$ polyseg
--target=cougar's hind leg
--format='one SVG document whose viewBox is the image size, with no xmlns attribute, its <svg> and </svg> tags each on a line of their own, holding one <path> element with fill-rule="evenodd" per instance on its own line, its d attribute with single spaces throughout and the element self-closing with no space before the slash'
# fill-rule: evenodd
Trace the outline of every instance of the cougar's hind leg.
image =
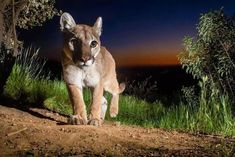
<svg viewBox="0 0 235 157">
<path fill-rule="evenodd" d="M 100 116 L 102 121 L 104 121 L 107 109 L 107 101 L 105 97 L 103 95 L 102 99 L 101 112 L 101 116 Z"/>
<path fill-rule="evenodd" d="M 119 94 L 115 94 L 117 93 L 113 94 L 112 93 L 112 97 L 110 105 L 110 117 L 112 117 L 112 118 L 117 116 L 119 111 L 119 104 L 118 106 L 119 100 Z"/>
<path fill-rule="evenodd" d="M 119 106 L 119 94 L 125 89 L 125 85 L 124 84 L 120 84 L 120 87 L 117 80 L 118 79 L 114 79 L 105 89 L 107 91 L 111 93 L 112 95 L 110 106 L 110 116 L 112 117 L 116 117 L 118 114 L 119 108 L 118 104 Z"/>
<path fill-rule="evenodd" d="M 73 109 L 73 116 L 72 114 L 68 120 L 68 123 L 71 124 L 76 125 L 87 124 L 87 115 L 85 103 L 84 104 L 82 89 L 74 85 L 71 85 L 67 84 L 67 87 L 70 99 Z"/>
</svg>

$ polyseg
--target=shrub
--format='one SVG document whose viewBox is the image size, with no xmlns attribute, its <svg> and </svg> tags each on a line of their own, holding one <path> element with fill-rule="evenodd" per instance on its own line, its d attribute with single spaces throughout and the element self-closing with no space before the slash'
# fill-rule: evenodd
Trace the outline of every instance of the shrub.
<svg viewBox="0 0 235 157">
<path fill-rule="evenodd" d="M 197 29 L 197 37 L 185 37 L 183 41 L 184 49 L 180 54 L 179 57 L 180 62 L 185 70 L 186 68 L 186 72 L 192 74 L 196 78 L 201 79 L 207 77 L 208 79 L 207 83 L 206 88 L 208 88 L 207 92 L 209 92 L 208 98 L 213 97 L 219 99 L 220 95 L 228 95 L 230 99 L 234 102 L 235 100 L 235 79 L 234 75 L 235 71 L 235 31 L 234 18 L 229 16 L 225 15 L 223 9 L 214 11 L 201 15 L 199 23 Z"/>
<path fill-rule="evenodd" d="M 235 121 L 231 111 L 232 107 L 235 102 L 235 79 L 234 75 L 235 71 L 235 31 L 234 18 L 225 15 L 222 8 L 221 10 L 209 12 L 201 16 L 197 29 L 198 30 L 196 38 L 185 37 L 183 41 L 184 49 L 179 55 L 179 59 L 186 72 L 193 75 L 193 77 L 198 79 L 200 89 L 199 96 L 192 96 L 193 92 L 190 88 L 184 88 L 183 91 L 188 105 L 185 110 L 181 104 L 179 110 L 193 118 L 184 117 L 189 120 L 189 125 L 185 122 L 184 118 L 177 117 L 186 128 L 195 131 L 201 131 L 209 133 L 220 133 L 234 135 L 235 131 Z M 172 124 L 171 121 L 162 122 L 163 127 L 175 127 L 175 124 Z M 190 104 L 192 104 L 194 98 L 198 99 L 196 108 Z M 170 112 L 167 117 L 172 117 L 177 118 L 174 112 Z"/>
</svg>

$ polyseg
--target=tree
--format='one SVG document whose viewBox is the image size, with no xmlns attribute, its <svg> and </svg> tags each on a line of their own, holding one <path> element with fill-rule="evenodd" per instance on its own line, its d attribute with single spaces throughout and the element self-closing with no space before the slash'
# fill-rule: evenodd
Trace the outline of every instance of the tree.
<svg viewBox="0 0 235 157">
<path fill-rule="evenodd" d="M 29 29 L 35 26 L 40 26 L 46 21 L 53 18 L 54 15 L 58 15 L 60 13 L 54 8 L 55 0 L 0 0 L 0 97 L 3 90 L 3 87 L 10 73 L 13 66 L 15 57 L 22 51 L 23 46 L 23 42 L 17 39 L 17 28 L 24 29 Z"/>
<path fill-rule="evenodd" d="M 206 81 L 207 85 L 206 86 L 210 92 L 209 95 L 213 97 L 217 97 L 221 94 L 225 94 L 230 96 L 234 102 L 235 86 L 235 21 L 234 17 L 225 15 L 223 9 L 218 10 L 214 11 L 201 15 L 197 29 L 197 33 L 196 37 L 184 37 L 183 44 L 184 48 L 179 57 L 180 62 L 185 70 L 186 68 L 186 72 L 192 74 L 196 78 L 200 80 Z"/>
<path fill-rule="evenodd" d="M 22 48 L 22 42 L 17 40 L 17 36 L 16 27 L 20 28 L 27 29 L 31 28 L 35 26 L 39 26 L 49 19 L 50 19 L 55 15 L 59 14 L 57 10 L 56 10 L 54 6 L 55 2 L 54 0 L 1 0 L 0 5 L 0 39 L 1 49 L 3 45 L 8 51 L 12 53 L 13 56 L 16 56 L 21 48 Z"/>
</svg>

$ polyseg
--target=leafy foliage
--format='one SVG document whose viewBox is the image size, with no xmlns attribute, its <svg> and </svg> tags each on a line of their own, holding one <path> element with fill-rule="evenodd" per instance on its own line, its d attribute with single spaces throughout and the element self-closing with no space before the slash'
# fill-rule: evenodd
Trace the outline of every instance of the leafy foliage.
<svg viewBox="0 0 235 157">
<path fill-rule="evenodd" d="M 195 86 L 187 87 L 183 86 L 181 90 L 182 94 L 183 93 L 182 97 L 188 105 L 197 106 L 199 104 L 198 95 L 197 96 Z"/>
<path fill-rule="evenodd" d="M 53 18 L 54 15 L 59 15 L 59 13 L 55 7 L 54 8 L 55 0 L 2 0 L 0 4 L 0 11 L 1 9 L 0 16 L 0 45 L 2 45 L 14 56 L 18 55 L 18 54 L 22 48 L 23 44 L 21 40 L 20 42 L 17 37 L 17 32 L 16 27 L 27 29 L 31 28 L 35 26 L 40 26 L 46 21 Z"/>
<path fill-rule="evenodd" d="M 17 25 L 18 27 L 26 29 L 31 28 L 35 26 L 42 26 L 43 23 L 48 20 L 53 18 L 54 15 L 59 15 L 59 13 L 57 10 L 54 6 L 55 2 L 55 0 L 30 0 L 22 11 L 20 12 L 18 22 L 17 20 Z"/>
<path fill-rule="evenodd" d="M 235 100 L 235 95 L 234 97 L 235 89 L 235 32 L 235 22 L 234 18 L 225 15 L 223 9 L 214 11 L 201 15 L 199 23 L 197 27 L 198 32 L 196 37 L 185 37 L 183 41 L 184 50 L 180 53 L 179 58 L 183 68 L 187 71 L 185 72 L 192 74 L 194 78 L 196 78 L 202 81 L 202 79 L 207 79 L 206 83 L 207 83 L 206 87 L 211 89 L 207 92 L 209 92 L 209 97 L 213 96 L 218 98 L 222 94 L 229 95 L 229 97 Z"/>
</svg>

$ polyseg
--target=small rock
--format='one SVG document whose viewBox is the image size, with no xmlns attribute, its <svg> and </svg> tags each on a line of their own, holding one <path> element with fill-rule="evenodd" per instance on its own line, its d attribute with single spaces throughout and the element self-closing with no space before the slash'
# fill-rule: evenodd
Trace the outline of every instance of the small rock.
<svg viewBox="0 0 235 157">
<path fill-rule="evenodd" d="M 132 134 L 131 136 L 132 138 L 136 138 L 136 136 Z"/>
<path fill-rule="evenodd" d="M 118 127 L 121 125 L 121 122 L 119 121 L 117 121 L 113 124 Z"/>
<path fill-rule="evenodd" d="M 48 112 L 44 114 L 47 116 L 49 116 L 52 115 Z"/>
</svg>

